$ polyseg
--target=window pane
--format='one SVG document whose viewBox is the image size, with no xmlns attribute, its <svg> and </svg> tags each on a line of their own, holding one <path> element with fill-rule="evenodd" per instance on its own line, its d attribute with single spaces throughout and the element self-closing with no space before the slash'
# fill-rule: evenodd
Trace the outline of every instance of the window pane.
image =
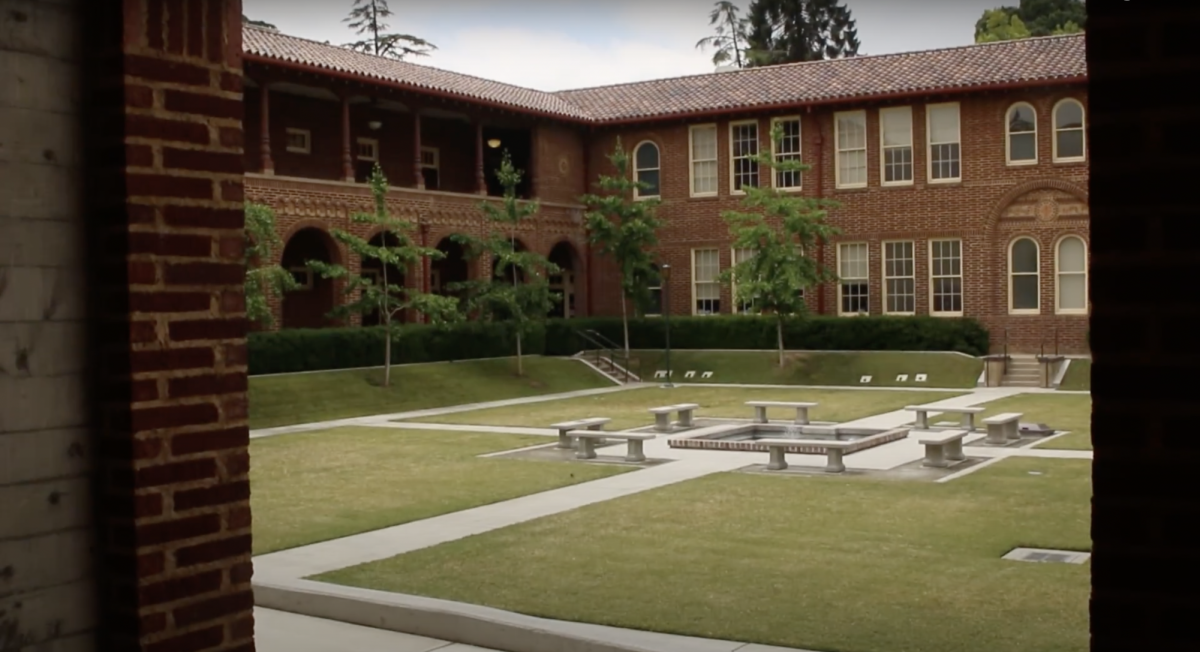
<svg viewBox="0 0 1200 652">
<path fill-rule="evenodd" d="M 866 142 L 865 129 L 865 115 L 860 114 L 838 116 L 838 149 L 852 149 L 865 147 Z"/>
<path fill-rule="evenodd" d="M 636 166 L 638 169 L 659 168 L 659 159 L 657 147 L 651 143 L 643 143 L 638 149 L 636 155 Z"/>
<path fill-rule="evenodd" d="M 935 278 L 934 283 L 933 312 L 962 312 L 962 278 Z"/>
<path fill-rule="evenodd" d="M 956 142 L 951 144 L 931 145 L 931 163 L 932 179 L 956 179 L 960 178 L 959 146 Z"/>
<path fill-rule="evenodd" d="M 1082 274 L 1064 274 L 1059 276 L 1059 308 L 1066 310 L 1081 310 L 1086 308 L 1086 276 Z"/>
<path fill-rule="evenodd" d="M 641 196 L 655 196 L 659 194 L 659 170 L 655 169 L 653 170 L 643 170 L 639 171 L 637 177 L 638 181 L 646 183 L 651 186 L 638 191 Z"/>
<path fill-rule="evenodd" d="M 890 182 L 909 181 L 913 180 L 912 148 L 906 146 L 889 148 L 884 150 L 885 167 L 884 172 L 884 182 Z"/>
<path fill-rule="evenodd" d="M 1012 280 L 1013 296 L 1013 309 L 1018 310 L 1030 310 L 1038 308 L 1039 290 L 1039 277 L 1034 274 L 1026 274 L 1024 275 L 1015 275 Z"/>
<path fill-rule="evenodd" d="M 1078 158 L 1083 157 L 1083 140 L 1084 132 L 1081 130 L 1069 130 L 1056 132 L 1057 146 L 1057 156 L 1060 158 Z"/>
<path fill-rule="evenodd" d="M 857 150 L 855 151 L 844 151 L 838 153 L 839 165 L 839 176 L 838 181 L 843 185 L 866 183 L 866 154 L 865 150 Z"/>
<path fill-rule="evenodd" d="M 1017 106 L 1012 109 L 1009 114 L 1009 132 L 1014 133 L 1033 132 L 1035 129 L 1035 117 L 1032 109 L 1027 106 Z"/>
<path fill-rule="evenodd" d="M 646 310 L 646 314 L 654 315 L 662 313 L 662 292 L 661 288 L 651 288 L 649 292 L 649 301 Z"/>
<path fill-rule="evenodd" d="M 959 136 L 959 112 L 957 106 L 930 107 L 930 143 L 957 143 Z"/>
<path fill-rule="evenodd" d="M 910 145 L 912 141 L 911 136 L 912 121 L 911 114 L 911 108 L 906 107 L 902 109 L 881 111 L 881 121 L 883 128 L 883 147 Z"/>
<path fill-rule="evenodd" d="M 717 154 L 716 126 L 692 130 L 693 142 L 693 156 L 694 160 L 700 160 L 715 159 Z"/>
<path fill-rule="evenodd" d="M 1009 135 L 1010 149 L 1010 160 L 1015 161 L 1036 160 L 1036 135 L 1032 133 L 1022 133 Z"/>
<path fill-rule="evenodd" d="M 695 193 L 708 193 L 717 191 L 717 161 L 706 161 L 694 164 L 693 180 Z"/>
<path fill-rule="evenodd" d="M 1012 273 L 1037 273 L 1039 269 L 1038 258 L 1038 249 L 1036 244 L 1032 240 L 1026 239 L 1021 239 L 1014 243 L 1012 247 Z"/>
<path fill-rule="evenodd" d="M 1061 129 L 1082 128 L 1083 124 L 1083 112 L 1081 104 L 1073 102 L 1064 102 L 1057 107 L 1055 113 L 1055 125 L 1056 129 Z"/>
<path fill-rule="evenodd" d="M 1078 238 L 1071 237 L 1061 241 L 1059 245 L 1059 253 L 1058 268 L 1060 272 L 1084 272 L 1086 265 L 1085 247 L 1082 240 Z"/>
</svg>

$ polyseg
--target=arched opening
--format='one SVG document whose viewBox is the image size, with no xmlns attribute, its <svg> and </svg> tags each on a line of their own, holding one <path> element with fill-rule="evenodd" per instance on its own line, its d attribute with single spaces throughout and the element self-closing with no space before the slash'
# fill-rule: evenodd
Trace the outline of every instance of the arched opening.
<svg viewBox="0 0 1200 652">
<path fill-rule="evenodd" d="M 1009 253 L 1009 314 L 1036 314 L 1040 312 L 1040 255 L 1038 243 L 1029 237 L 1021 237 L 1011 242 Z"/>
<path fill-rule="evenodd" d="M 378 259 L 364 258 L 361 262 L 361 275 L 370 278 L 373 283 L 380 284 L 384 283 L 384 266 Z M 388 285 L 405 286 L 406 275 L 404 270 L 389 263 L 386 267 L 386 281 Z M 373 237 L 368 243 L 373 246 L 397 246 L 399 242 L 395 234 L 388 232 L 381 232 Z M 368 326 L 382 325 L 383 321 L 380 311 L 376 310 L 362 315 L 362 326 Z M 400 311 L 393 316 L 393 322 L 401 323 L 405 321 L 405 311 Z"/>
<path fill-rule="evenodd" d="M 575 249 L 569 242 L 564 241 L 558 243 L 552 248 L 548 257 L 549 261 L 559 267 L 559 272 L 549 276 L 549 284 L 551 293 L 559 296 L 559 301 L 552 307 L 548 317 L 555 317 L 570 318 L 576 316 L 576 305 L 577 301 L 576 282 L 578 271 L 578 255 Z"/>
<path fill-rule="evenodd" d="M 313 260 L 328 263 L 335 263 L 336 246 L 328 234 L 318 228 L 308 227 L 298 231 L 287 241 L 282 254 L 281 265 L 292 273 L 300 288 L 284 294 L 282 298 L 282 328 L 321 328 L 335 324 L 327 315 L 335 306 L 335 287 L 332 279 L 326 279 L 307 268 L 307 262 Z"/>
<path fill-rule="evenodd" d="M 462 245 L 448 237 L 440 240 L 436 247 L 440 251 L 445 257 L 430 261 L 430 291 L 435 294 L 446 296 L 453 296 L 458 294 L 446 288 L 450 285 L 468 280 L 468 262 Z"/>
</svg>

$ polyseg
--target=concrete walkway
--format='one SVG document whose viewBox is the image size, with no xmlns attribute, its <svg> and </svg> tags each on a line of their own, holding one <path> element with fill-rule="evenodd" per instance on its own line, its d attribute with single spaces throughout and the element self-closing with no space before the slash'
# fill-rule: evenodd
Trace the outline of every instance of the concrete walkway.
<svg viewBox="0 0 1200 652">
<path fill-rule="evenodd" d="M 256 607 L 254 611 L 255 625 L 255 647 L 257 652 L 494 652 L 494 650 L 403 633 L 321 618 Z"/>
</svg>

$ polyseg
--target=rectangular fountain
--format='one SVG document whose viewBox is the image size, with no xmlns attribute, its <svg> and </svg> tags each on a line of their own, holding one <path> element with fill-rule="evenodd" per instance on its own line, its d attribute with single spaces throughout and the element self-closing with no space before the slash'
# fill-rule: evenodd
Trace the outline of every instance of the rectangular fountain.
<svg viewBox="0 0 1200 652">
<path fill-rule="evenodd" d="M 671 448 L 758 452 L 767 452 L 767 447 L 756 442 L 763 439 L 785 439 L 792 438 L 804 441 L 787 449 L 787 453 L 806 454 L 826 454 L 828 450 L 817 442 L 824 440 L 833 440 L 854 442 L 844 452 L 848 454 L 906 438 L 909 428 L 905 427 L 887 430 L 839 427 L 835 424 L 819 425 L 809 425 L 733 422 L 720 423 L 715 419 L 705 420 L 714 424 L 699 429 L 695 434 L 670 439 L 668 444 Z"/>
</svg>

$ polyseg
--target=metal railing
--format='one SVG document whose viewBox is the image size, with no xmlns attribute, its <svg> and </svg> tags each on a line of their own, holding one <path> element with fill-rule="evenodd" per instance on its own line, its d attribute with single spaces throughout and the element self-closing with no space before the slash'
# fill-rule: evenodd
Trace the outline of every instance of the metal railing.
<svg viewBox="0 0 1200 652">
<path fill-rule="evenodd" d="M 628 384 L 631 380 L 630 361 L 630 356 L 624 355 L 623 349 L 601 334 L 592 329 L 584 331 L 576 331 L 576 335 L 593 346 L 594 358 L 594 363 L 598 368 L 603 368 L 603 358 L 605 357 L 621 370 L 611 368 L 612 372 L 623 375 L 623 382 Z"/>
</svg>

